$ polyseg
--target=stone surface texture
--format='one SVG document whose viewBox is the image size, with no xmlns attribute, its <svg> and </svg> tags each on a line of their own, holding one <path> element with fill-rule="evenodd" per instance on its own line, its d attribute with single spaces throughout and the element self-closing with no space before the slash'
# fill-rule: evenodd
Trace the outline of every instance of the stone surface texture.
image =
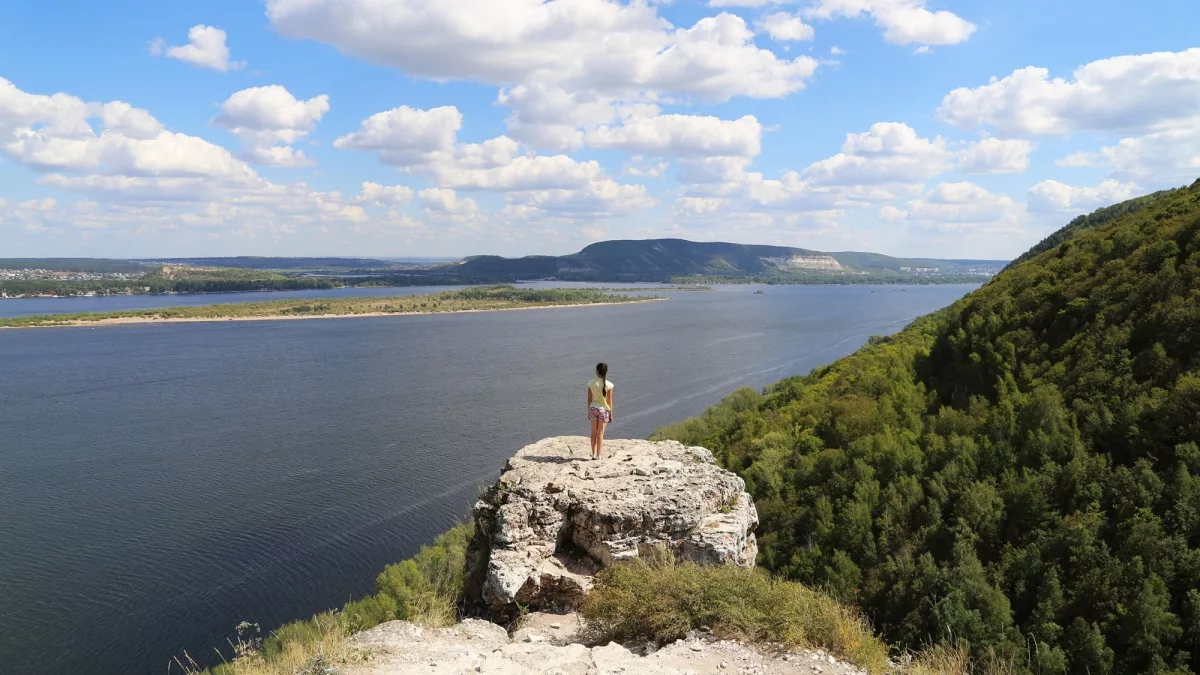
<svg viewBox="0 0 1200 675">
<path fill-rule="evenodd" d="M 346 675 L 405 675 L 413 672 L 440 675 L 483 673 L 494 675 L 596 675 L 621 673 L 625 675 L 702 675 L 706 674 L 771 675 L 860 675 L 862 671 L 821 651 L 771 651 L 731 641 L 715 640 L 696 634 L 643 656 L 615 643 L 592 647 L 572 641 L 566 633 L 554 636 L 553 624 L 568 632 L 580 624 L 575 615 L 532 615 L 511 638 L 501 626 L 481 620 L 468 620 L 449 628 L 427 628 L 400 621 L 386 623 L 353 637 L 353 643 L 364 658 L 337 671 Z"/>
<path fill-rule="evenodd" d="M 576 607 L 592 586 L 592 576 L 600 569 L 616 562 L 649 555 L 658 547 L 670 550 L 679 560 L 753 567 L 757 551 L 754 533 L 758 514 L 741 478 L 717 466 L 709 450 L 676 442 L 614 439 L 604 442 L 604 459 L 591 461 L 589 439 L 581 437 L 550 437 L 523 448 L 508 461 L 497 483 L 477 501 L 474 511 L 477 536 L 468 578 L 467 595 L 481 602 L 495 617 L 513 616 L 521 610 L 566 610 Z"/>
</svg>

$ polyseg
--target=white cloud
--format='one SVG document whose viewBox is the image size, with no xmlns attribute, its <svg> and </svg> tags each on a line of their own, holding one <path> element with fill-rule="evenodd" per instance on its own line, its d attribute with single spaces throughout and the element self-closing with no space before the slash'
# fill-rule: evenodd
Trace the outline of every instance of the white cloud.
<svg viewBox="0 0 1200 675">
<path fill-rule="evenodd" d="M 360 130 L 336 140 L 335 147 L 378 151 L 382 162 L 396 165 L 403 170 L 428 176 L 434 183 L 433 191 L 416 195 L 428 208 L 457 190 L 501 192 L 508 204 L 504 213 L 526 219 L 546 217 L 552 212 L 563 218 L 571 214 L 595 218 L 636 210 L 653 203 L 642 185 L 621 185 L 609 178 L 596 160 L 578 161 L 564 154 L 551 155 L 523 154 L 520 143 L 504 135 L 479 143 L 456 143 L 457 132 L 463 119 L 455 107 L 420 110 L 402 107 L 374 115 L 363 122 Z M 612 144 L 633 147 L 648 146 L 664 152 L 684 149 L 694 139 L 686 133 L 655 136 L 653 125 L 645 129 L 636 125 L 606 130 Z M 679 130 L 669 123 L 668 130 Z M 750 124 L 742 121 L 736 128 Z"/>
<path fill-rule="evenodd" d="M 880 122 L 864 132 L 848 134 L 839 153 L 798 170 L 785 171 L 778 179 L 766 178 L 760 173 L 748 170 L 751 157 L 709 157 L 679 160 L 679 180 L 684 183 L 684 196 L 676 202 L 673 214 L 677 218 L 713 220 L 718 212 L 727 221 L 757 223 L 763 227 L 814 227 L 813 234 L 839 238 L 845 235 L 842 222 L 848 210 L 881 205 L 896 199 L 920 195 L 926 181 L 954 167 L 955 154 L 941 137 L 927 138 L 919 136 L 914 129 L 902 123 Z M 895 207 L 882 206 L 881 214 L 889 218 L 905 218 L 908 214 Z"/>
<path fill-rule="evenodd" d="M 623 3 L 612 0 L 465 0 L 455 3 L 430 3 L 419 0 L 398 0 L 384 4 L 369 0 L 268 0 L 267 13 L 272 24 L 283 34 L 325 42 L 373 62 L 392 66 L 412 75 L 440 80 L 461 79 L 481 81 L 504 86 L 534 81 L 575 92 L 590 91 L 624 98 L 647 90 L 695 95 L 720 101 L 732 96 L 777 97 L 799 90 L 818 65 L 809 56 L 786 61 L 753 44 L 753 33 L 741 18 L 727 13 L 701 19 L 690 28 L 673 28 L 647 3 Z"/>
<path fill-rule="evenodd" d="M 1018 173 L 1025 171 L 1029 166 L 1029 159 L 1033 146 L 1028 140 L 1018 139 L 1003 140 L 996 138 L 986 138 L 970 143 L 966 149 L 958 153 L 958 168 L 964 172 L 981 174 Z"/>
<path fill-rule="evenodd" d="M 783 12 L 777 12 L 764 17 L 761 23 L 761 28 L 777 41 L 806 41 L 814 38 L 814 29 L 809 25 L 804 23 L 799 17 Z"/>
<path fill-rule="evenodd" d="M 249 237 L 270 236 L 278 243 L 302 229 L 357 227 L 370 220 L 361 205 L 347 201 L 335 192 L 318 192 L 301 183 L 283 185 L 267 181 L 225 149 L 203 139 L 168 130 L 148 112 L 124 102 L 89 103 L 63 92 L 49 96 L 24 92 L 6 80 L 0 79 L 0 152 L 36 171 L 45 171 L 35 183 L 86 196 L 69 207 L 52 200 L 26 201 L 14 210 L 31 229 L 64 228 L 104 229 L 130 236 L 157 233 L 178 238 L 194 231 Z M 382 188 L 374 198 L 402 200 L 401 188 Z M 271 119 L 301 123 L 285 115 L 260 121 L 266 127 Z"/>
<path fill-rule="evenodd" d="M 1108 58 L 1089 63 L 1075 70 L 1072 80 L 1051 77 L 1048 69 L 1035 67 L 1022 68 L 1001 79 L 992 78 L 988 84 L 973 88 L 958 88 L 947 94 L 937 112 L 940 118 L 961 128 L 973 128 L 989 125 L 1005 135 L 1025 136 L 1068 133 L 1087 130 L 1148 132 L 1173 127 L 1195 126 L 1200 108 L 1200 47 L 1179 52 L 1164 52 Z"/>
<path fill-rule="evenodd" d="M 459 198 L 454 190 L 443 188 L 429 188 L 418 192 L 417 197 L 425 210 L 449 216 L 470 217 L 476 216 L 479 210 L 475 201 L 470 198 Z"/>
<path fill-rule="evenodd" d="M 643 157 L 635 155 L 631 159 L 624 167 L 624 173 L 632 176 L 658 178 L 662 176 L 670 167 L 670 162 L 664 161 L 651 163 L 646 161 Z"/>
<path fill-rule="evenodd" d="M 452 150 L 462 123 L 462 117 L 456 107 L 446 106 L 425 110 L 414 109 L 407 106 L 399 107 L 373 115 L 362 123 L 360 130 L 337 139 L 334 143 L 335 148 L 378 151 L 382 162 L 402 167 L 423 166 L 443 156 Z"/>
<path fill-rule="evenodd" d="M 1099 152 L 1104 162 L 1112 167 L 1112 177 L 1120 181 L 1128 181 L 1151 187 L 1164 187 L 1194 180 L 1200 173 L 1200 115 L 1196 120 L 1198 126 L 1176 128 L 1153 132 L 1137 138 L 1125 138 L 1113 145 L 1102 147 Z"/>
<path fill-rule="evenodd" d="M 885 221 L 891 222 L 904 221 L 908 216 L 908 211 L 904 210 L 892 205 L 887 205 L 880 208 L 878 212 L 879 217 Z"/>
<path fill-rule="evenodd" d="M 1086 212 L 1132 198 L 1138 191 L 1136 185 L 1107 179 L 1094 188 L 1070 186 L 1054 180 L 1045 180 L 1028 189 L 1028 203 L 1031 211 L 1077 213 Z"/>
<path fill-rule="evenodd" d="M 949 169 L 951 165 L 951 156 L 942 137 L 930 139 L 920 137 L 915 130 L 903 123 L 881 122 L 873 125 L 868 132 L 848 134 L 841 153 L 811 165 L 801 172 L 801 177 L 811 184 L 825 186 L 882 185 L 889 184 L 919 184 Z"/>
<path fill-rule="evenodd" d="M 752 8 L 763 7 L 775 4 L 779 4 L 788 0 L 708 0 L 708 6 L 717 8 L 724 7 L 733 7 Z"/>
<path fill-rule="evenodd" d="M 433 166 L 432 173 L 437 184 L 460 189 L 472 189 L 496 191 L 514 191 L 582 188 L 603 175 L 603 170 L 598 161 L 577 161 L 565 155 L 515 156 L 509 161 L 494 165 L 473 166 L 467 163 L 451 162 Z"/>
<path fill-rule="evenodd" d="M 635 153 L 658 157 L 713 157 L 717 156 L 754 157 L 761 152 L 762 126 L 754 116 L 748 115 L 736 120 L 724 120 L 710 116 L 668 114 L 626 119 L 620 126 L 602 126 L 587 132 L 586 143 L 595 148 L 621 148 Z"/>
<path fill-rule="evenodd" d="M 839 56 L 847 54 L 846 50 L 835 45 L 830 48 L 830 54 L 833 56 Z"/>
<path fill-rule="evenodd" d="M 1102 161 L 1100 157 L 1097 153 L 1093 153 L 1078 151 L 1054 161 L 1055 165 L 1062 167 L 1089 167 L 1100 166 Z"/>
<path fill-rule="evenodd" d="M 187 62 L 197 66 L 214 70 L 222 73 L 243 68 L 245 62 L 231 62 L 229 49 L 226 44 L 226 32 L 220 29 L 204 25 L 196 25 L 188 31 L 189 44 L 167 48 L 162 38 L 157 38 L 151 43 L 150 54 L 157 56 L 164 55 L 168 57 Z"/>
<path fill-rule="evenodd" d="M 41 95 L 24 92 L 0 77 L 0 150 L 18 162 L 37 169 L 94 172 L 113 175 L 165 177 L 202 176 L 236 178 L 252 177 L 254 172 L 223 148 L 196 137 L 167 131 L 149 112 L 119 101 L 104 104 L 88 103 L 67 94 Z M 93 128 L 92 120 L 99 122 L 100 131 Z"/>
<path fill-rule="evenodd" d="M 222 112 L 214 118 L 213 123 L 227 129 L 241 140 L 245 147 L 243 157 L 251 162 L 273 166 L 296 167 L 313 164 L 302 152 L 289 146 L 310 133 L 329 108 L 328 96 L 320 95 L 305 101 L 298 100 L 282 85 L 246 88 L 231 95 L 222 105 Z"/>
<path fill-rule="evenodd" d="M 958 44 L 969 39 L 976 29 L 975 25 L 948 11 L 931 11 L 925 5 L 925 0 L 818 0 L 804 12 L 811 18 L 828 19 L 843 17 L 854 19 L 869 15 L 883 31 L 885 40 L 893 44 L 946 45 Z"/>
<path fill-rule="evenodd" d="M 661 100 L 721 102 L 736 96 L 780 98 L 801 90 L 820 64 L 808 55 L 788 60 L 756 45 L 754 32 L 740 16 L 726 13 L 702 18 L 689 27 L 675 27 L 660 16 L 654 3 L 608 0 L 463 0 L 453 3 L 430 3 L 423 0 L 397 0 L 385 4 L 370 0 L 268 0 L 267 12 L 272 25 L 284 35 L 317 40 L 372 62 L 391 66 L 409 75 L 441 81 L 466 80 L 500 86 L 498 102 L 511 108 L 508 135 L 533 149 L 567 151 L 581 147 L 584 131 L 616 121 L 625 105 L 655 104 Z"/>
<path fill-rule="evenodd" d="M 634 213 L 654 206 L 657 202 L 648 193 L 644 186 L 620 184 L 610 179 L 603 178 L 590 181 L 583 187 L 575 189 L 552 189 L 513 193 L 506 196 L 510 205 L 526 219 L 553 218 L 573 220 L 606 218 Z"/>
<path fill-rule="evenodd" d="M 940 183 L 920 198 L 906 203 L 907 219 L 921 226 L 942 231 L 963 231 L 996 233 L 1019 231 L 1025 210 L 1016 204 L 1010 196 L 992 193 L 974 183 L 966 182 L 949 183 Z M 904 211 L 898 210 L 888 215 L 898 215 Z"/>
<path fill-rule="evenodd" d="M 361 191 L 357 197 L 357 201 L 373 204 L 379 206 L 397 206 L 409 203 L 414 195 L 414 191 L 409 187 L 402 185 L 385 186 L 374 182 L 363 182 Z"/>
</svg>

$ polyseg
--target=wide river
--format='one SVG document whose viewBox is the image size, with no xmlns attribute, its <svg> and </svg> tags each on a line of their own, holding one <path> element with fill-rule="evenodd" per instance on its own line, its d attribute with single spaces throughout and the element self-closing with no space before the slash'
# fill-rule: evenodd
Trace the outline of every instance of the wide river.
<svg viewBox="0 0 1200 675">
<path fill-rule="evenodd" d="M 697 414 L 739 386 L 759 386 L 826 364 L 859 348 L 872 334 L 886 334 L 968 293 L 974 286 L 771 286 L 758 296 L 750 286 L 724 286 L 709 292 L 669 292 L 669 301 L 630 305 L 447 315 L 0 330 L 0 674 L 13 675 L 79 673 L 162 674 L 183 650 L 207 662 L 242 620 L 260 623 L 264 631 L 367 594 L 384 565 L 407 557 L 469 512 L 480 487 L 494 480 L 507 457 L 526 443 L 551 435 L 586 434 L 585 387 L 595 361 L 606 360 L 615 386 L 616 419 L 609 437 L 646 437 L 654 428 Z M 220 296 L 93 298 L 89 309 L 123 308 L 133 301 L 171 305 L 248 300 L 247 293 Z M 0 301 L 0 312 L 78 311 L 69 300 Z"/>
</svg>

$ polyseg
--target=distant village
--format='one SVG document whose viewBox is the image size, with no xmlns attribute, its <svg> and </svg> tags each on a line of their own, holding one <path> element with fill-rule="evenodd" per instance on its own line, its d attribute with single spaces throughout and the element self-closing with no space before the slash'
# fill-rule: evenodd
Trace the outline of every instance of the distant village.
<svg viewBox="0 0 1200 675">
<path fill-rule="evenodd" d="M 54 270 L 38 268 L 6 269 L 0 267 L 0 284 L 7 282 L 51 282 L 98 281 L 128 282 L 143 278 L 146 273 L 141 271 L 133 272 L 89 272 Z M 14 291 L 0 288 L 0 298 L 35 297 L 62 297 L 66 295 L 75 295 L 86 296 L 99 294 L 94 290 L 81 290 L 65 293 L 61 291 L 46 292 Z M 103 294 L 115 294 L 118 290 L 130 294 L 136 293 L 138 289 L 126 286 L 119 289 L 106 289 Z M 143 292 L 149 291 L 148 287 L 139 290 Z"/>
</svg>

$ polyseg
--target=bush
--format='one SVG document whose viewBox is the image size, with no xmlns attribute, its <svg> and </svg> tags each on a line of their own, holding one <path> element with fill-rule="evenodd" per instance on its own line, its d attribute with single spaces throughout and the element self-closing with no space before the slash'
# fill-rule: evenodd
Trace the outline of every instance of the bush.
<svg viewBox="0 0 1200 675">
<path fill-rule="evenodd" d="M 796 583 L 771 579 L 765 572 L 730 566 L 699 566 L 691 562 L 677 563 L 666 553 L 656 559 L 616 565 L 601 572 L 581 611 L 601 640 L 670 642 L 685 637 L 689 631 L 705 627 L 719 638 L 785 645 L 791 647 L 824 648 L 874 674 L 887 669 L 887 647 L 873 635 L 865 619 L 855 610 L 843 605 L 831 597 Z"/>
</svg>

